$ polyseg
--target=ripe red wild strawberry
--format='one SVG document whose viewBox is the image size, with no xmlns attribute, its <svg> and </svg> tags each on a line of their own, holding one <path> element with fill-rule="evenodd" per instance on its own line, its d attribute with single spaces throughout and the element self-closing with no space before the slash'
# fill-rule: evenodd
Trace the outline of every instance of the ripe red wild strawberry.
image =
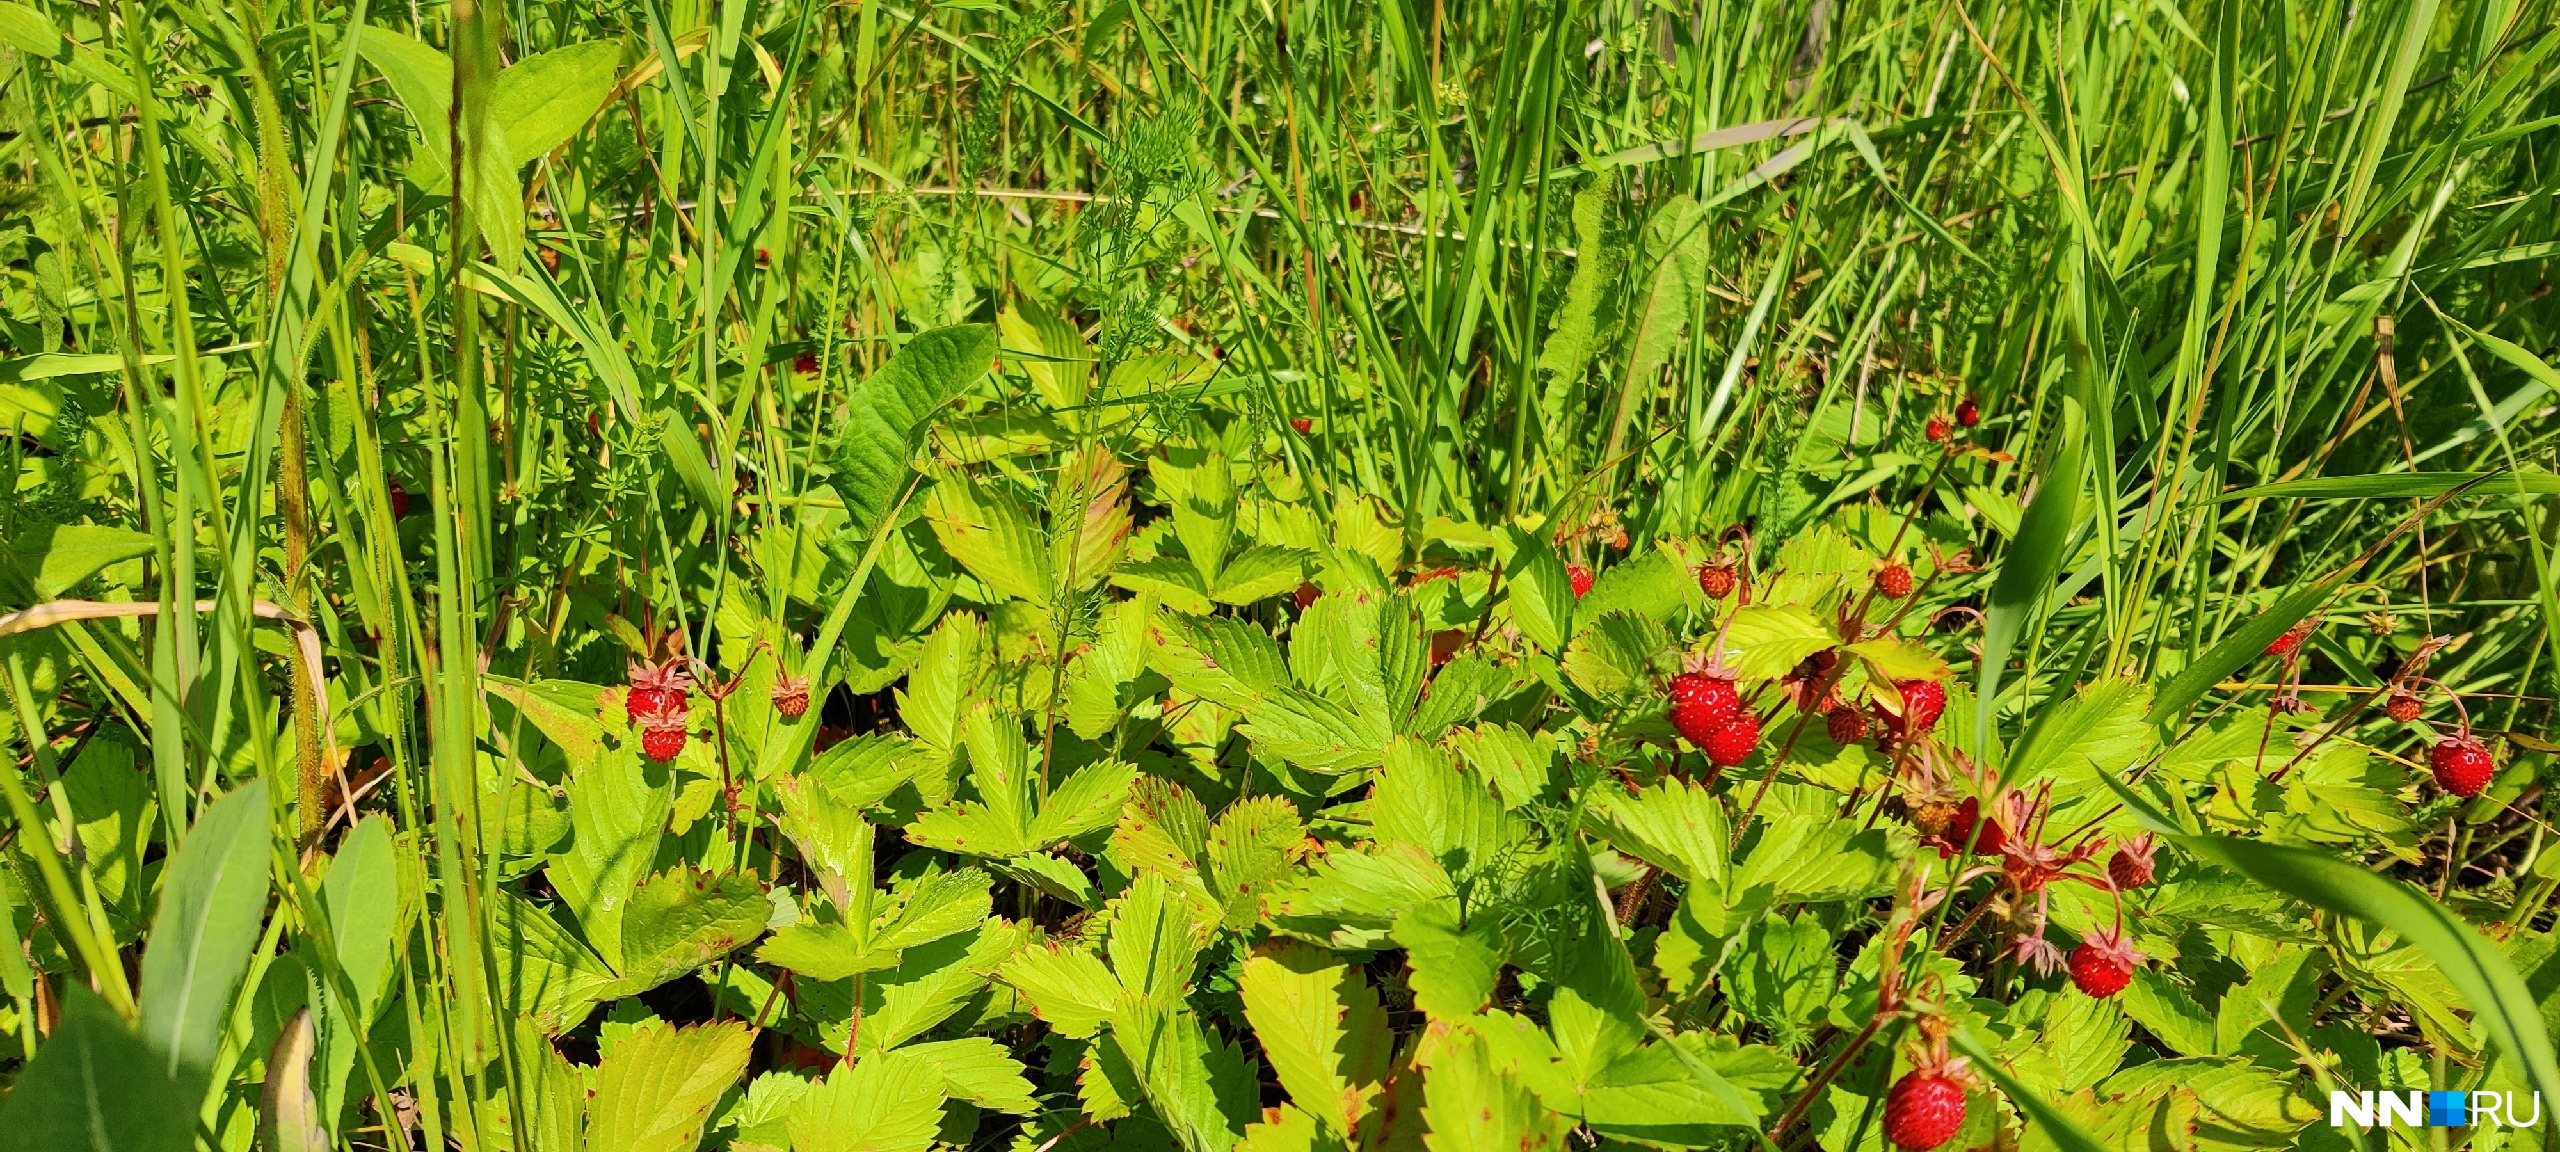
<svg viewBox="0 0 2560 1152">
<path fill-rule="evenodd" d="M 652 715 L 643 723 L 642 750 L 649 759 L 661 763 L 672 761 L 681 751 L 687 739 L 686 721 L 681 713 Z"/>
<path fill-rule="evenodd" d="M 1907 565 L 1897 562 L 1887 564 L 1877 574 L 1875 584 L 1877 592 L 1887 599 L 1898 600 L 1911 594 L 1914 584 L 1913 574 Z"/>
<path fill-rule="evenodd" d="M 1853 705 L 1840 705 L 1830 710 L 1825 718 L 1827 732 L 1834 743 L 1845 746 L 1857 743 L 1867 735 L 1868 726 L 1864 713 Z"/>
<path fill-rule="evenodd" d="M 2495 774 L 2496 764 L 2487 747 L 2466 731 L 2441 739 L 2429 749 L 2429 760 L 2435 780 L 2448 791 L 2466 799 L 2480 795 Z"/>
<path fill-rule="evenodd" d="M 1927 733 L 1943 713 L 1948 698 L 1944 684 L 1931 680 L 1895 681 L 1895 687 L 1902 697 L 1903 707 L 1899 728 L 1906 739 Z"/>
<path fill-rule="evenodd" d="M 404 518 L 409 514 L 412 498 L 409 492 L 395 481 L 387 482 L 387 492 L 391 513 L 395 520 Z"/>
<path fill-rule="evenodd" d="M 1738 693 L 1731 681 L 1694 672 L 1674 676 L 1669 692 L 1672 702 L 1670 717 L 1672 724 L 1684 739 L 1703 750 L 1708 746 L 1710 738 L 1741 710 Z"/>
<path fill-rule="evenodd" d="M 1951 434 L 1951 423 L 1946 416 L 1931 416 L 1925 425 L 1926 437 L 1933 442 L 1945 442 Z"/>
<path fill-rule="evenodd" d="M 806 713 L 810 700 L 810 686 L 807 678 L 787 675 L 777 681 L 772 690 L 772 701 L 777 713 L 787 719 L 797 719 Z"/>
<path fill-rule="evenodd" d="M 1966 1113 L 1966 1087 L 1944 1069 L 1920 1068 L 1907 1073 L 1892 1086 L 1885 1100 L 1883 1122 L 1885 1136 L 1896 1146 L 1909 1152 L 1927 1152 L 1949 1142 L 1963 1126 Z"/>
<path fill-rule="evenodd" d="M 1728 564 L 1712 562 L 1701 567 L 1698 574 L 1700 590 L 1711 599 L 1720 600 L 1732 595 L 1737 583 L 1737 576 L 1734 568 Z"/>
<path fill-rule="evenodd" d="M 634 660 L 629 671 L 629 687 L 625 699 L 627 720 L 640 725 L 651 718 L 672 713 L 680 719 L 687 708 L 690 678 L 681 666 L 673 661 L 662 664 Z"/>
<path fill-rule="evenodd" d="M 1309 582 L 1302 582 L 1295 591 L 1294 598 L 1297 607 L 1302 611 L 1309 607 L 1323 594 L 1320 588 Z"/>
<path fill-rule="evenodd" d="M 794 358 L 792 367 L 794 372 L 801 375 L 816 375 L 821 364 L 817 355 L 814 351 L 804 351 L 797 354 Z"/>
<path fill-rule="evenodd" d="M 1569 564 L 1567 568 L 1567 577 L 1574 596 L 1578 599 L 1588 594 L 1592 587 L 1595 579 L 1593 571 L 1587 566 L 1579 564 Z"/>
<path fill-rule="evenodd" d="M 1958 403 L 1955 412 L 1956 421 L 1963 427 L 1970 428 L 1977 426 L 1981 418 L 1980 406 L 1974 398 L 1967 396 Z"/>
<path fill-rule="evenodd" d="M 1760 738 L 1760 726 L 1756 716 L 1746 710 L 1736 714 L 1712 732 L 1701 746 L 1709 761 L 1719 767 L 1733 767 L 1743 762 L 1757 746 Z"/>
<path fill-rule="evenodd" d="M 2120 934 L 2098 931 L 2090 934 L 2068 957 L 2068 969 L 2071 982 L 2083 993 L 2101 999 L 2115 995 L 2128 985 L 2135 969 L 2146 959 L 2141 952 L 2132 948 Z"/>
<path fill-rule="evenodd" d="M 2316 628 L 2318 622 L 2316 618 L 2297 623 L 2268 645 L 2266 655 L 2282 658 L 2292 658 Z"/>
<path fill-rule="evenodd" d="M 1977 799 L 1968 797 L 1959 804 L 1945 826 L 1940 847 L 1942 858 L 1951 855 L 1971 841 L 1975 855 L 1994 856 L 2004 853 L 2007 843 L 2006 832 L 1996 819 L 1984 820 L 1981 816 L 1981 806 Z M 1978 835 L 1975 828 L 1978 822 L 1981 826 Z"/>
<path fill-rule="evenodd" d="M 2419 718 L 2423 709 L 2419 698 L 2413 694 L 2405 691 L 2394 691 L 2386 701 L 2385 710 L 2386 714 L 2391 720 L 2402 723 L 2409 723 Z"/>
<path fill-rule="evenodd" d="M 1311 434 L 1313 425 L 1312 419 L 1308 417 L 1294 417 L 1289 420 L 1290 427 L 1298 434 L 1303 435 Z"/>
<path fill-rule="evenodd" d="M 2110 881 L 2121 891 L 2149 886 L 2154 880 L 2156 868 L 2155 860 L 2156 840 L 2147 832 L 2127 841 L 2112 853 L 2107 862 L 2107 870 Z"/>
</svg>

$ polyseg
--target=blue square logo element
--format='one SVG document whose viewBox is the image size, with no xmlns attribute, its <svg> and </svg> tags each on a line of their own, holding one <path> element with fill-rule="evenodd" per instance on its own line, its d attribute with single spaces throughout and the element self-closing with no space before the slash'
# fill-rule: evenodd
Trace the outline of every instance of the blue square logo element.
<svg viewBox="0 0 2560 1152">
<path fill-rule="evenodd" d="M 2460 1091 L 2428 1091 L 2427 1096 L 2427 1124 L 2432 1127 L 2459 1127 L 2467 1125 L 2469 1112 L 2468 1094 Z"/>
</svg>

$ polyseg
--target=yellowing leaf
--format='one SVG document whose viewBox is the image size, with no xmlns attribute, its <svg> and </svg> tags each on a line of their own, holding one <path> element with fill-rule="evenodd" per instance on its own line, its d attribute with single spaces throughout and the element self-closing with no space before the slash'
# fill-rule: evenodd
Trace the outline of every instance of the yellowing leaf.
<svg viewBox="0 0 2560 1152">
<path fill-rule="evenodd" d="M 638 1025 L 617 1043 L 594 1074 L 593 1093 L 588 1102 L 586 1152 L 690 1152 L 698 1146 L 712 1106 L 745 1070 L 754 1034 L 744 1023 L 733 1021 L 682 1029 L 653 1018 Z"/>
</svg>

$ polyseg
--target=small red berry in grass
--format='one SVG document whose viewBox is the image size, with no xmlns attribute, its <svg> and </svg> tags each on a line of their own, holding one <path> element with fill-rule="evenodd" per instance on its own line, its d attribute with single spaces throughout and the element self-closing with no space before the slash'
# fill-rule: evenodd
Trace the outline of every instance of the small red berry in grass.
<svg viewBox="0 0 2560 1152">
<path fill-rule="evenodd" d="M 1827 712 L 1825 720 L 1827 732 L 1834 743 L 1844 746 L 1855 744 L 1866 737 L 1868 726 L 1864 712 L 1854 706 L 1842 705 Z"/>
<path fill-rule="evenodd" d="M 786 676 L 776 682 L 772 690 L 772 701 L 777 713 L 787 719 L 797 719 L 806 713 L 810 700 L 810 686 L 806 677 Z"/>
<path fill-rule="evenodd" d="M 1952 428 L 1950 421 L 1944 416 L 1931 416 L 1925 425 L 1926 437 L 1933 442 L 1944 442 L 1949 438 Z"/>
<path fill-rule="evenodd" d="M 1294 592 L 1295 605 L 1302 611 L 1310 606 L 1323 595 L 1322 590 L 1310 582 L 1302 582 Z"/>
<path fill-rule="evenodd" d="M 2402 723 L 2408 723 L 2418 719 L 2422 711 L 2422 705 L 2417 695 L 2404 691 L 2394 691 L 2387 700 L 2385 706 L 2385 713 L 2391 720 Z"/>
<path fill-rule="evenodd" d="M 635 661 L 630 665 L 629 686 L 625 699 L 627 720 L 640 725 L 653 717 L 671 714 L 681 718 L 687 708 L 690 677 L 682 666 L 672 661 L 665 664 Z"/>
<path fill-rule="evenodd" d="M 1877 592 L 1887 599 L 1898 600 L 1911 594 L 1914 584 L 1913 574 L 1907 565 L 1898 562 L 1888 564 L 1878 572 L 1875 582 Z"/>
<path fill-rule="evenodd" d="M 2429 760 L 2435 780 L 2449 792 L 2466 799 L 2480 795 L 2494 775 L 2497 767 L 2486 745 L 2465 732 L 2446 737 L 2429 748 Z"/>
<path fill-rule="evenodd" d="M 1884 1107 L 1883 1125 L 1885 1135 L 1894 1145 L 1909 1152 L 1926 1152 L 1949 1142 L 1962 1128 L 1966 1114 L 1966 1087 L 1943 1069 L 1916 1069 L 1902 1076 L 1889 1090 Z"/>
<path fill-rule="evenodd" d="M 661 763 L 672 761 L 681 751 L 687 739 L 686 721 L 682 713 L 654 715 L 643 723 L 642 750 L 649 759 Z"/>
<path fill-rule="evenodd" d="M 768 267 L 771 262 L 771 254 L 769 248 L 764 246 L 758 246 L 755 251 L 756 264 L 760 267 Z"/>
<path fill-rule="evenodd" d="M 2155 856 L 2157 844 L 2153 836 L 2145 832 L 2128 840 L 2111 854 L 2107 862 L 2107 872 L 2110 880 L 2120 891 L 2146 887 L 2154 881 L 2156 869 Z"/>
<path fill-rule="evenodd" d="M 1700 589 L 1709 599 L 1720 600 L 1732 595 L 1738 582 L 1736 571 L 1730 564 L 1710 563 L 1699 569 L 1698 578 Z"/>
<path fill-rule="evenodd" d="M 2289 658 L 2295 655 L 2316 628 L 2318 621 L 2314 619 L 2300 622 L 2290 628 L 2267 646 L 2266 655 L 2282 658 Z"/>
<path fill-rule="evenodd" d="M 1312 418 L 1307 417 L 1297 417 L 1289 419 L 1289 425 L 1297 434 L 1304 435 L 1311 434 L 1313 426 Z"/>
<path fill-rule="evenodd" d="M 2131 947 L 2120 934 L 2098 931 L 2089 935 L 2068 957 L 2069 976 L 2074 986 L 2087 995 L 2103 999 L 2121 992 L 2129 983 L 2135 970 L 2145 959 L 2144 954 Z"/>
<path fill-rule="evenodd" d="M 1701 747 L 1710 762 L 1720 767 L 1733 767 L 1743 762 L 1757 746 L 1760 738 L 1760 726 L 1756 716 L 1746 710 L 1738 713 L 1710 734 Z"/>
<path fill-rule="evenodd" d="M 1971 428 L 1977 426 L 1981 418 L 1980 406 L 1974 398 L 1968 396 L 1961 400 L 1955 410 L 1955 419 L 1962 427 Z"/>
<path fill-rule="evenodd" d="M 1945 826 L 1940 847 L 1942 858 L 1964 848 L 1970 840 L 1974 854 L 1989 856 L 2003 854 L 2007 844 L 2006 832 L 1996 819 L 1985 820 L 1981 817 L 1979 800 L 1968 797 L 1959 804 Z"/>
<path fill-rule="evenodd" d="M 1567 566 L 1568 581 L 1574 595 L 1578 599 L 1586 595 L 1591 589 L 1595 579 L 1593 571 L 1587 566 L 1579 564 L 1572 564 Z"/>
<path fill-rule="evenodd" d="M 816 353 L 812 351 L 802 351 L 794 357 L 792 368 L 795 373 L 802 375 L 814 375 L 818 373 L 821 364 Z"/>
<path fill-rule="evenodd" d="M 405 518 L 409 513 L 412 500 L 411 494 L 395 481 L 387 483 L 387 495 L 392 516 L 396 519 Z"/>
</svg>

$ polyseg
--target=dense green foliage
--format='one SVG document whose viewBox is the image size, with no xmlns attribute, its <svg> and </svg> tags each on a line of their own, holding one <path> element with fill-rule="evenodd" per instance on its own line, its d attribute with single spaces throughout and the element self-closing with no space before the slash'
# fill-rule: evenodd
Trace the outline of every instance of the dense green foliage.
<svg viewBox="0 0 2560 1152">
<path fill-rule="evenodd" d="M 0 919 L 0 1149 L 813 1152 L 1887 1147 L 1927 1128 L 1896 1083 L 1962 1093 L 1949 1148 L 2373 1152 L 2447 1137 L 2322 1123 L 2330 1089 L 2470 1089 L 2560 1097 L 2555 633 L 2560 46 L 2552 5 L 2513 0 L 2038 2 L 790 0 L 444 3 L 0 0 L 0 748 Z M 2548 1121 L 2451 1135 L 2484 1152 L 2548 1141 Z"/>
</svg>

